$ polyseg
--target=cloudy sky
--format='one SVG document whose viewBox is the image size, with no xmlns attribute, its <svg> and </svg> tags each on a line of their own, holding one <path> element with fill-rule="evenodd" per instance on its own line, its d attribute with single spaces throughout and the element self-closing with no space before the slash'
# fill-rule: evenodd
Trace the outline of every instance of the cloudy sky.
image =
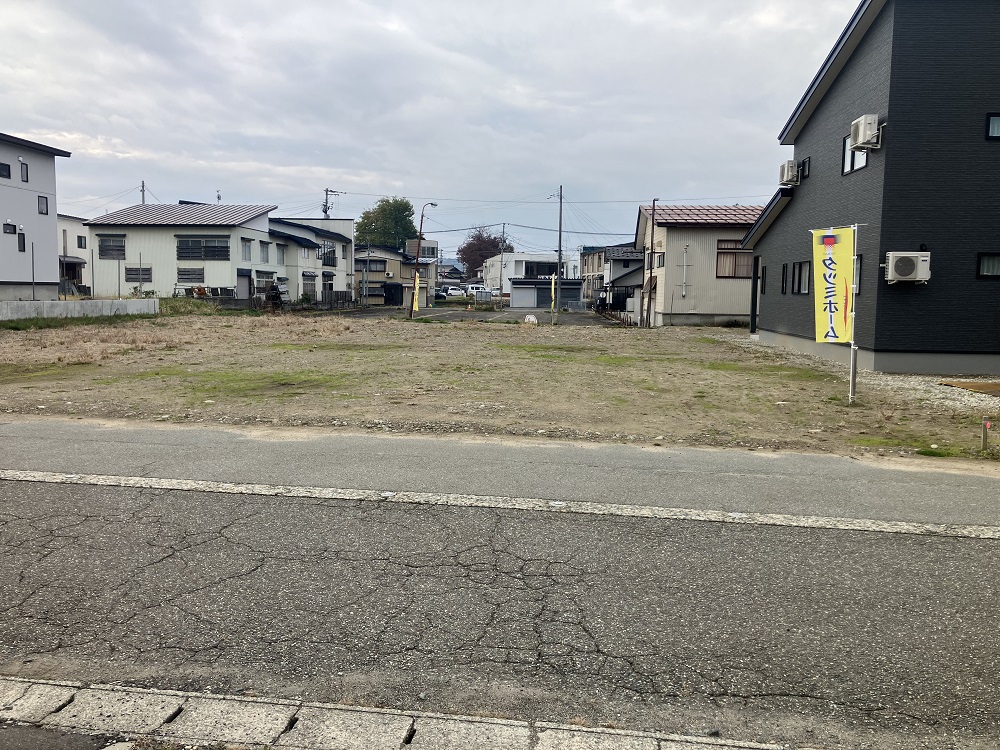
<svg viewBox="0 0 1000 750">
<path fill-rule="evenodd" d="M 453 252 L 470 226 L 506 223 L 519 250 L 555 249 L 559 209 L 549 197 L 564 185 L 565 248 L 629 240 L 640 201 L 764 204 L 776 188 L 778 165 L 791 151 L 778 146 L 776 136 L 857 5 L 857 0 L 454 0 L 0 0 L 0 20 L 6 32 L 0 52 L 0 130 L 71 151 L 74 156 L 58 161 L 59 211 L 89 218 L 139 201 L 138 185 L 145 179 L 148 202 L 198 200 L 279 205 L 278 215 L 319 216 L 324 187 L 339 191 L 332 214 L 353 219 L 382 195 L 403 195 L 419 207 L 430 200 L 424 232 Z"/>
</svg>

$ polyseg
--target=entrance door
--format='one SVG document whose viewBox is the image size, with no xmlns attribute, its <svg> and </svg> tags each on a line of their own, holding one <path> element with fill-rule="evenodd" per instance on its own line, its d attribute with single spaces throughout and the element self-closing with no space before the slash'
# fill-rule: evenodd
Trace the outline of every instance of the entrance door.
<svg viewBox="0 0 1000 750">
<path fill-rule="evenodd" d="M 250 277 L 244 276 L 239 276 L 237 279 L 237 297 L 240 299 L 249 299 L 251 295 L 250 282 L 251 281 Z"/>
<path fill-rule="evenodd" d="M 543 308 L 547 309 L 551 307 L 552 299 L 551 288 L 546 286 L 536 288 L 536 306 L 539 308 Z"/>
</svg>

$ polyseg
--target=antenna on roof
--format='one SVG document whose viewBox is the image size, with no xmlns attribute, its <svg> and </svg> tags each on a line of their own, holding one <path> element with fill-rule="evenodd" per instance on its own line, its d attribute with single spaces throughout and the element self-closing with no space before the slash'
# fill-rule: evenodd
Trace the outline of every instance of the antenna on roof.
<svg viewBox="0 0 1000 750">
<path fill-rule="evenodd" d="M 217 189 L 217 194 L 216 198 L 218 204 L 221 204 L 222 199 L 221 195 L 221 191 Z"/>
</svg>

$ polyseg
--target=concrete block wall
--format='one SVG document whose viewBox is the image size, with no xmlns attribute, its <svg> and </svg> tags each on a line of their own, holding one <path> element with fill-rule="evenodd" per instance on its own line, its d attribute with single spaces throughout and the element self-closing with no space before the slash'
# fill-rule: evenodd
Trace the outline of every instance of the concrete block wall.
<svg viewBox="0 0 1000 750">
<path fill-rule="evenodd" d="M 38 317 L 43 318 L 88 317 L 159 314 L 159 299 L 129 299 L 122 300 L 43 301 L 30 301 L 0 302 L 0 320 L 12 320 Z"/>
</svg>

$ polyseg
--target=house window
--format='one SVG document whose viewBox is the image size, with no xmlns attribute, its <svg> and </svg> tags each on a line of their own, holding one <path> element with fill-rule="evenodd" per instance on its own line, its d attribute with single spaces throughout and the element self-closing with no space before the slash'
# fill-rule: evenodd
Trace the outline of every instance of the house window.
<svg viewBox="0 0 1000 750">
<path fill-rule="evenodd" d="M 665 253 L 655 253 L 655 264 L 657 268 L 661 268 L 665 266 Z"/>
<path fill-rule="evenodd" d="M 11 169 L 10 164 L 0 163 L 0 178 L 11 179 Z"/>
<path fill-rule="evenodd" d="M 15 224 L 3 223 L 3 234 L 17 234 L 17 228 Z"/>
<path fill-rule="evenodd" d="M 29 171 L 27 162 L 22 162 L 20 172 L 21 170 L 21 182 L 29 182 Z"/>
<path fill-rule="evenodd" d="M 302 258 L 308 260 L 310 256 L 309 255 L 309 248 L 303 246 L 302 249 Z"/>
<path fill-rule="evenodd" d="M 302 293 L 304 297 L 307 297 L 311 301 L 316 299 L 316 282 L 315 277 L 307 277 L 303 276 L 302 281 Z"/>
<path fill-rule="evenodd" d="M 241 257 L 243 262 L 252 262 L 252 239 L 241 238 Z"/>
<path fill-rule="evenodd" d="M 48 198 L 45 196 L 37 196 L 38 209 L 38 213 L 44 215 L 48 215 L 49 211 L 48 204 Z"/>
<path fill-rule="evenodd" d="M 346 244 L 342 244 L 342 256 L 341 254 L 342 259 L 348 259 L 348 245 Z"/>
<path fill-rule="evenodd" d="M 867 164 L 867 151 L 853 151 L 850 147 L 850 137 L 848 136 L 844 141 L 844 149 L 843 172 L 845 175 L 864 168 Z"/>
<path fill-rule="evenodd" d="M 17 234 L 18 252 L 22 253 L 26 252 L 26 235 L 22 232 Z"/>
<path fill-rule="evenodd" d="M 230 260 L 229 237 L 177 237 L 177 260 L 217 260 L 226 261 Z"/>
<path fill-rule="evenodd" d="M 986 126 L 986 138 L 989 140 L 1000 140 L 1000 113 L 990 113 L 987 115 Z M 3 176 L 1 172 L 0 176 Z"/>
<path fill-rule="evenodd" d="M 177 267 L 177 282 L 181 284 L 201 284 L 205 282 L 205 268 L 193 268 Z"/>
<path fill-rule="evenodd" d="M 276 263 L 279 265 L 284 265 L 286 261 L 285 260 L 285 256 L 287 245 L 283 244 L 276 244 Z"/>
<path fill-rule="evenodd" d="M 152 267 L 131 267 L 125 266 L 125 283 L 152 283 Z"/>
<path fill-rule="evenodd" d="M 630 266 L 630 262 L 629 260 L 626 260 L 622 261 L 622 268 L 627 270 Z"/>
<path fill-rule="evenodd" d="M 260 294 L 266 293 L 268 289 L 274 281 L 276 276 L 276 272 L 255 271 L 255 278 L 256 282 L 255 287 L 255 293 Z"/>
<path fill-rule="evenodd" d="M 260 241 L 260 262 L 264 264 L 270 264 L 269 257 L 270 242 Z"/>
<path fill-rule="evenodd" d="M 979 253 L 977 265 L 977 278 L 982 279 L 1000 279 L 1000 253 Z"/>
<path fill-rule="evenodd" d="M 788 267 L 787 263 L 782 264 L 781 289 L 781 295 L 787 294 Z"/>
<path fill-rule="evenodd" d="M 810 281 L 811 261 L 805 261 L 803 262 L 796 262 L 792 264 L 792 295 L 808 295 L 810 290 Z"/>
<path fill-rule="evenodd" d="M 337 267 L 336 244 L 330 241 L 324 240 L 322 243 L 321 257 L 323 266 Z"/>
<path fill-rule="evenodd" d="M 717 251 L 717 265 L 716 278 L 731 278 L 748 279 L 752 277 L 753 261 L 752 251 L 721 250 Z M 719 241 L 719 246 L 723 247 L 723 241 Z M 738 240 L 734 244 L 739 245 Z"/>
<path fill-rule="evenodd" d="M 362 258 L 355 261 L 355 271 L 364 271 L 367 263 L 368 270 L 371 272 L 384 272 L 386 269 L 386 261 L 382 259 L 366 259 Z"/>
<path fill-rule="evenodd" d="M 125 236 L 118 236 L 116 237 L 98 237 L 98 255 L 99 259 L 117 260 L 125 260 Z"/>
<path fill-rule="evenodd" d="M 862 255 L 856 255 L 854 259 L 854 275 L 853 292 L 854 296 L 858 296 L 860 293 L 861 285 Z"/>
<path fill-rule="evenodd" d="M 87 237 L 77 235 L 77 249 L 87 249 Z"/>
</svg>

